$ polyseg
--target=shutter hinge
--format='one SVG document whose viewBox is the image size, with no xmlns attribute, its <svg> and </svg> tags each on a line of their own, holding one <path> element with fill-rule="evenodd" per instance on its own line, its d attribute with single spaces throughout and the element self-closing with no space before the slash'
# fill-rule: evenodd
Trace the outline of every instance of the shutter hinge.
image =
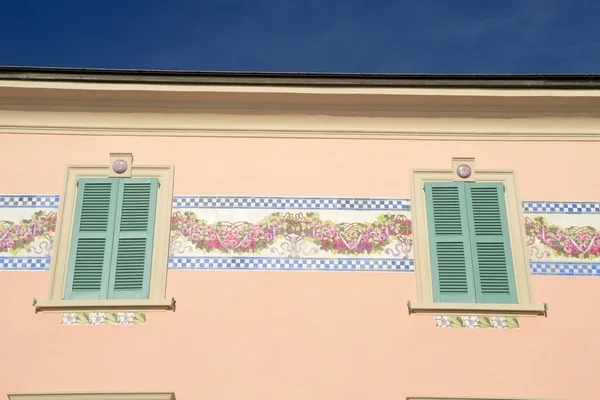
<svg viewBox="0 0 600 400">
<path fill-rule="evenodd" d="M 506 192 L 506 187 L 504 183 L 503 184 L 503 190 L 505 194 Z"/>
<path fill-rule="evenodd" d="M 77 188 L 79 185 L 79 180 L 77 180 L 76 185 Z"/>
<path fill-rule="evenodd" d="M 158 188 L 162 187 L 161 186 L 161 184 L 159 180 L 158 182 Z"/>
</svg>

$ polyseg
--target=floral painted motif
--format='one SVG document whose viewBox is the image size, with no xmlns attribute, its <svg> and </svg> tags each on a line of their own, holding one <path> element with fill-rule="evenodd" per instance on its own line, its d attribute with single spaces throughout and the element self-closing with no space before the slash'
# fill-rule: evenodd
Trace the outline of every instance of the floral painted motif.
<svg viewBox="0 0 600 400">
<path fill-rule="evenodd" d="M 17 223 L 9 221 L 0 221 L 0 253 L 5 253 L 16 254 L 26 248 L 28 251 L 37 250 L 31 246 L 36 239 L 43 239 L 47 240 L 47 248 L 42 250 L 49 252 L 55 231 L 57 214 L 55 211 L 49 211 L 41 210 L 34 213 L 30 219 L 24 219 Z M 36 251 L 39 255 L 42 251 Z"/>
<path fill-rule="evenodd" d="M 77 320 L 77 313 L 63 313 L 61 320 L 62 324 L 65 325 L 71 325 L 76 324 Z"/>
<path fill-rule="evenodd" d="M 451 326 L 451 318 L 448 316 L 436 316 L 435 319 L 436 323 L 436 327 L 445 328 L 447 328 Z"/>
<path fill-rule="evenodd" d="M 475 328 L 479 326 L 479 318 L 475 316 L 466 316 L 462 317 L 463 326 L 467 328 Z"/>
<path fill-rule="evenodd" d="M 258 222 L 217 222 L 209 225 L 205 220 L 197 218 L 195 212 L 175 212 L 172 218 L 172 240 L 182 239 L 191 242 L 196 248 L 208 253 L 215 252 L 226 254 L 257 253 L 272 246 L 275 241 L 282 238 L 295 245 L 301 241 L 314 243 L 322 250 L 335 254 L 351 255 L 356 254 L 375 254 L 382 253 L 385 247 L 393 241 L 400 241 L 410 246 L 411 222 L 406 216 L 388 213 L 380 215 L 375 222 L 353 223 L 336 223 L 321 219 L 318 213 L 312 212 L 287 213 L 275 212 Z M 297 256 L 297 250 L 292 256 Z"/>
<path fill-rule="evenodd" d="M 123 325 L 142 324 L 146 323 L 145 313 L 141 312 L 115 312 L 111 313 L 105 312 L 79 312 L 75 313 L 63 313 L 61 320 L 62 325 Z"/>
<path fill-rule="evenodd" d="M 556 256 L 581 259 L 592 259 L 600 257 L 600 232 L 591 226 L 561 228 L 558 226 L 549 224 L 544 217 L 537 217 L 533 218 L 525 217 L 525 227 L 528 238 L 528 245 L 533 246 L 537 240 L 544 246 L 552 250 L 552 253 Z"/>
<path fill-rule="evenodd" d="M 475 329 L 473 328 L 488 329 L 514 329 L 519 328 L 518 317 L 510 316 L 436 316 L 435 321 L 436 327 L 441 328 L 468 328 Z"/>
<path fill-rule="evenodd" d="M 507 318 L 502 316 L 495 316 L 490 318 L 490 321 L 492 328 L 499 329 L 503 329 L 508 327 L 508 325 Z"/>
<path fill-rule="evenodd" d="M 320 218 L 318 213 L 307 211 L 295 213 L 274 212 L 257 222 L 235 222 L 219 221 L 211 224 L 200 218 L 192 211 L 176 211 L 172 217 L 172 255 L 184 254 L 184 250 L 190 253 L 195 249 L 205 253 L 215 253 L 237 255 L 265 254 L 260 252 L 267 250 L 277 256 L 297 257 L 306 256 L 324 251 L 334 256 L 347 255 L 353 256 L 383 254 L 408 260 L 412 247 L 412 234 L 411 221 L 406 215 L 390 212 L 379 215 L 376 220 L 356 223 L 334 222 Z M 595 260 L 600 258 L 600 230 L 591 226 L 573 226 L 565 228 L 551 224 L 543 216 L 524 218 L 530 255 L 534 261 L 556 257 L 579 260 Z M 55 210 L 39 210 L 20 222 L 0 220 L 0 255 L 16 256 L 23 252 L 49 257 L 55 233 L 57 214 Z"/>
</svg>

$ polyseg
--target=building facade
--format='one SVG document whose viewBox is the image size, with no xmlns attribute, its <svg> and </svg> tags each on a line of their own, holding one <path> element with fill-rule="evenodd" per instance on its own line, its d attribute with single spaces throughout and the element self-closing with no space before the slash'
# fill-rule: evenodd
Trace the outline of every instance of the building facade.
<svg viewBox="0 0 600 400">
<path fill-rule="evenodd" d="M 600 148 L 600 78 L 587 76 L 406 76 L 214 73 L 0 68 L 0 145 L 3 169 L 0 179 L 0 394 L 12 400 L 381 399 L 500 399 L 589 400 L 600 396 L 596 381 L 600 328 L 593 311 L 600 297 L 600 186 L 594 170 Z"/>
</svg>

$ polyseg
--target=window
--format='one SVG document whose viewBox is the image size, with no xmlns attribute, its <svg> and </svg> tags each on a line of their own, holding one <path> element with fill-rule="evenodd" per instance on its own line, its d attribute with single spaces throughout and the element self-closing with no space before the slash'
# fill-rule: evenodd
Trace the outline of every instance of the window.
<svg viewBox="0 0 600 400">
<path fill-rule="evenodd" d="M 78 183 L 78 189 L 73 230 L 71 240 L 65 299 L 143 299 L 149 297 L 149 286 L 158 182 L 156 178 L 145 179 L 141 178 L 81 178 Z"/>
<path fill-rule="evenodd" d="M 131 311 L 155 309 L 160 310 L 173 308 L 172 301 L 165 299 L 172 200 L 173 166 L 134 166 L 119 176 L 107 166 L 68 166 L 64 188 L 61 198 L 50 269 L 51 275 L 49 299 L 36 301 L 36 311 L 59 311 L 127 309 Z"/>
<path fill-rule="evenodd" d="M 434 297 L 434 302 L 497 303 L 517 303 L 516 291 L 504 200 L 504 187 L 502 183 L 446 182 L 437 183 L 425 183 L 428 230 Z"/>
<path fill-rule="evenodd" d="M 515 171 L 505 170 L 474 170 L 474 159 L 453 159 L 453 168 L 446 170 L 411 170 L 411 201 L 418 299 L 416 303 L 409 302 L 409 312 L 414 313 L 427 313 L 450 312 L 461 314 L 480 312 L 509 315 L 546 315 L 546 305 L 534 304 L 530 283 L 529 262 L 524 232 L 522 211 L 517 188 Z M 457 167 L 463 164 L 469 165 L 473 173 L 465 179 L 457 175 Z"/>
</svg>

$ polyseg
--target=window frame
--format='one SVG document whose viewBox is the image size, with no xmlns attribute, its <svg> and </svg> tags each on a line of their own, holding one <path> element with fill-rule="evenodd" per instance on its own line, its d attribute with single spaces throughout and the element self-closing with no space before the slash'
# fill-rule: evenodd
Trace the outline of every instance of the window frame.
<svg viewBox="0 0 600 400">
<path fill-rule="evenodd" d="M 123 309 L 130 311 L 163 310 L 172 309 L 175 301 L 165 299 L 170 239 L 170 227 L 172 211 L 174 166 L 170 165 L 156 166 L 132 166 L 129 174 L 123 177 L 140 178 L 157 178 L 159 183 L 156 208 L 156 214 L 149 295 L 149 299 L 93 300 L 64 300 L 71 241 L 77 195 L 77 183 L 80 178 L 107 178 L 111 176 L 109 172 L 110 168 L 105 165 L 101 166 L 67 165 L 65 173 L 63 189 L 58 211 L 57 223 L 50 265 L 50 276 L 48 300 L 41 300 L 35 301 L 36 312 L 43 311 L 105 311 Z M 115 176 L 110 179 L 121 179 Z"/>
<path fill-rule="evenodd" d="M 516 289 L 518 304 L 466 303 L 435 303 L 433 299 L 433 287 L 428 230 L 427 210 L 424 186 L 425 182 L 448 182 L 465 181 L 457 177 L 453 169 L 412 169 L 410 173 L 412 230 L 414 245 L 414 260 L 417 285 L 417 303 L 408 302 L 409 313 L 451 313 L 462 315 L 484 312 L 493 315 L 546 315 L 547 306 L 543 304 L 534 304 L 531 283 L 529 264 L 529 256 L 525 238 L 524 220 L 517 182 L 517 173 L 513 170 L 495 169 L 473 170 L 474 174 L 466 181 L 475 182 L 488 182 L 503 183 L 505 190 L 505 197 L 508 226 L 513 261 Z"/>
<path fill-rule="evenodd" d="M 38 393 L 11 393 L 7 394 L 8 400 L 176 400 L 174 392 L 55 392 L 45 393 L 42 392 Z"/>
</svg>

